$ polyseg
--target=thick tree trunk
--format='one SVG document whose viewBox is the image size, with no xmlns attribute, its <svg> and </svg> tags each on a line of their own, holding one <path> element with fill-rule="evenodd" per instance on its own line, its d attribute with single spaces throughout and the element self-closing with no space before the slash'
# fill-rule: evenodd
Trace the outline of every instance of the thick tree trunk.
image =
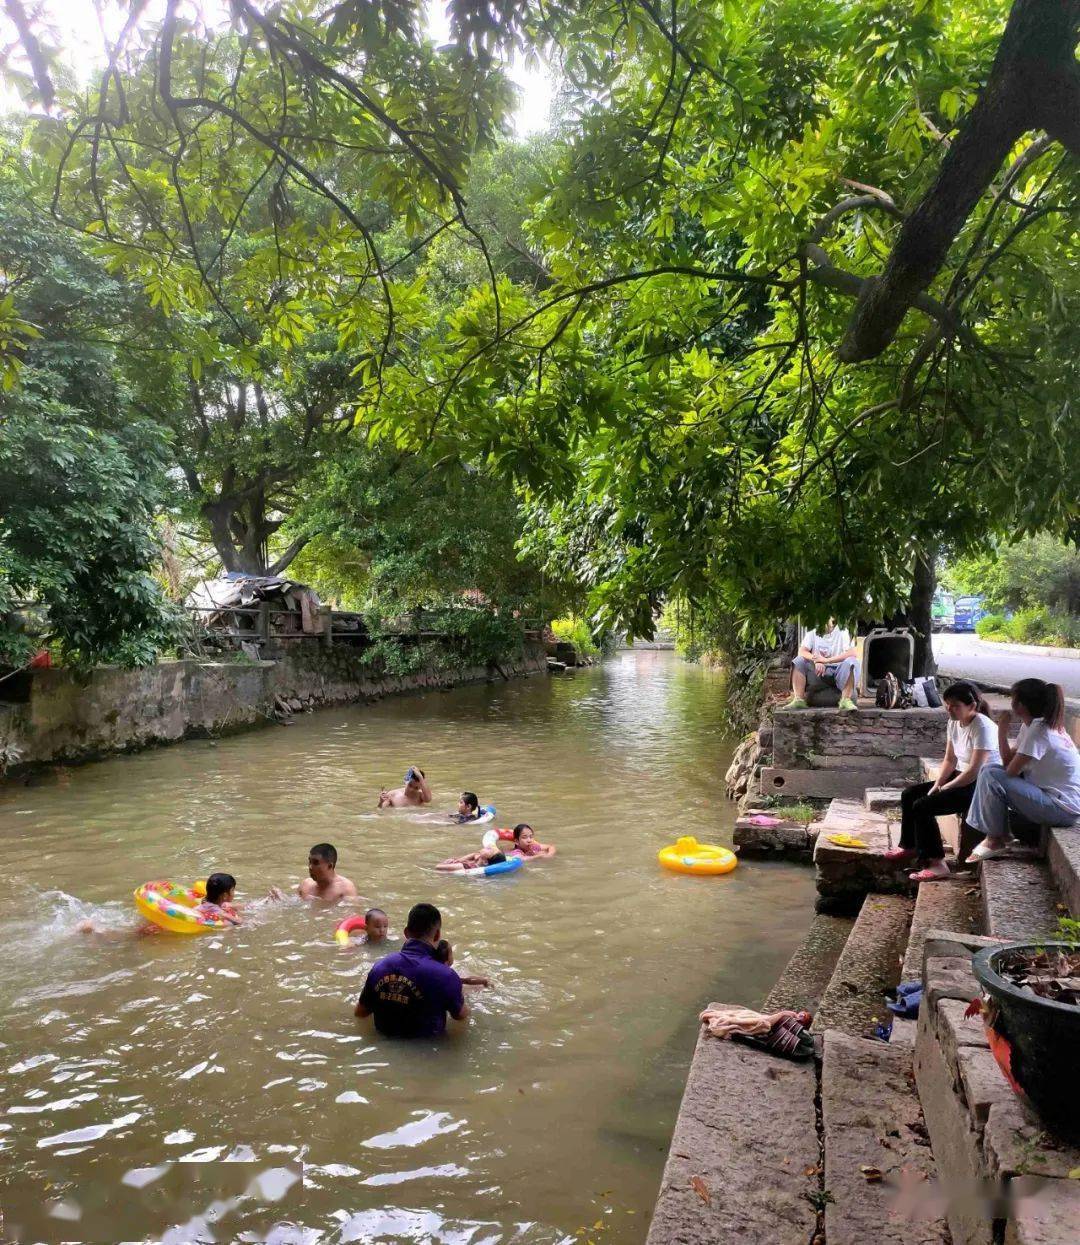
<svg viewBox="0 0 1080 1245">
<path fill-rule="evenodd" d="M 916 561 L 908 611 L 910 623 L 915 631 L 913 670 L 914 676 L 928 676 L 936 673 L 936 664 L 933 652 L 931 618 L 933 597 L 936 585 L 936 575 L 933 556 L 924 552 Z"/>
<path fill-rule="evenodd" d="M 1075 57 L 1080 0 L 1015 0 L 984 88 L 947 151 L 933 184 L 905 221 L 881 275 L 865 283 L 838 354 L 847 363 L 875 358 L 889 345 L 916 297 L 926 290 L 943 265 L 951 245 L 980 197 L 985 193 L 1014 144 L 1028 131 L 1042 128 L 1078 155 L 1080 138 L 1080 72 Z"/>
</svg>

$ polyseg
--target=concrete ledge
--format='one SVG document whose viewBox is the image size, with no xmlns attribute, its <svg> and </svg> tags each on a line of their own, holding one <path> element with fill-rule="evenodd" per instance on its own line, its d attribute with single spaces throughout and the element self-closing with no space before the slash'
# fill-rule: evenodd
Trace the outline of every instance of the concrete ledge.
<svg viewBox="0 0 1080 1245">
<path fill-rule="evenodd" d="M 777 826 L 762 826 L 755 824 L 750 815 L 737 818 L 733 833 L 733 844 L 740 855 L 749 858 L 780 858 L 805 861 L 811 860 L 818 833 L 819 822 L 809 823 L 786 821 Z"/>
<path fill-rule="evenodd" d="M 892 780 L 910 781 L 906 766 L 888 766 L 884 773 L 879 767 L 872 770 L 864 768 L 784 768 L 773 766 L 763 768 L 760 779 L 760 796 L 765 797 L 784 796 L 794 798 L 804 797 L 861 801 L 869 780 L 880 782 Z"/>
<path fill-rule="evenodd" d="M 787 1009 L 816 1011 L 855 923 L 852 918 L 819 914 L 814 917 L 805 940 L 796 950 L 766 1000 L 763 1009 L 768 1012 Z"/>
<path fill-rule="evenodd" d="M 1049 868 L 1045 862 L 1031 859 L 997 859 L 980 862 L 979 869 L 984 928 L 988 934 L 1005 939 L 1044 938 L 1055 931 L 1058 918 L 1058 897 Z"/>
<path fill-rule="evenodd" d="M 948 1240 L 944 1218 L 928 1210 L 927 1218 L 908 1220 L 893 1214 L 897 1186 L 922 1179 L 928 1192 L 937 1175 L 920 1106 L 913 1084 L 911 1053 L 884 1043 L 857 1038 L 831 1031 L 825 1033 L 821 1089 L 825 1160 L 825 1188 L 832 1200 L 826 1206 L 826 1238 L 830 1245 L 867 1245 L 868 1241 L 902 1245 L 940 1245 Z M 861 1169 L 874 1168 L 882 1172 L 882 1181 L 868 1182 Z"/>
<path fill-rule="evenodd" d="M 1080 917 L 1080 826 L 1061 828 L 1050 828 L 1047 847 L 1047 863 L 1053 880 L 1072 917 Z"/>
<path fill-rule="evenodd" d="M 980 890 L 972 879 L 958 877 L 950 880 L 919 885 L 902 972 L 902 980 L 913 980 L 922 978 L 923 949 L 927 932 L 931 930 L 951 929 L 964 934 L 981 932 Z"/>
<path fill-rule="evenodd" d="M 896 986 L 900 978 L 900 964 L 914 905 L 912 900 L 901 896 L 869 895 L 865 900 L 820 1003 L 811 1029 L 817 1034 L 833 1028 L 854 1037 L 862 1037 L 873 1021 L 889 1016 L 884 997 L 885 991 Z"/>
<path fill-rule="evenodd" d="M 909 870 L 885 859 L 884 853 L 893 845 L 894 832 L 884 814 L 866 811 L 861 802 L 834 800 L 819 826 L 819 833 L 814 853 L 818 895 L 825 897 L 860 896 L 872 891 L 882 893 L 908 893 L 913 889 L 907 875 Z M 829 841 L 829 836 L 840 833 L 852 835 L 866 843 L 868 848 L 847 848 Z"/>
<path fill-rule="evenodd" d="M 703 1034 L 698 1040 L 647 1239 L 649 1245 L 803 1245 L 810 1241 L 816 1229 L 816 1214 L 809 1197 L 817 1190 L 816 1174 L 820 1156 L 815 1113 L 816 1073 L 813 1061 L 797 1064 Z"/>
</svg>

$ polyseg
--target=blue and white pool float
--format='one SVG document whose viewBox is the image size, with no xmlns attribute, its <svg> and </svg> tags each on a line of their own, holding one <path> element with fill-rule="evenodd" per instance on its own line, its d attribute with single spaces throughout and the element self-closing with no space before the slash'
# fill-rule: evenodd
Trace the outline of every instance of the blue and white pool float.
<svg viewBox="0 0 1080 1245">
<path fill-rule="evenodd" d="M 516 872 L 522 867 L 523 861 L 521 857 L 514 857 L 498 863 L 462 870 L 460 876 L 479 877 L 489 877 Z"/>
</svg>

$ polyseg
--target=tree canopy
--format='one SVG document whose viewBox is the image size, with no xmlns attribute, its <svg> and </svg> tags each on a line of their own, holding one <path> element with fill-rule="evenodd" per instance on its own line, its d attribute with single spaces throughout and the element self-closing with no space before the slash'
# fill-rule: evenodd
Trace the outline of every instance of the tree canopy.
<svg viewBox="0 0 1080 1245">
<path fill-rule="evenodd" d="M 49 57 L 40 26 L 9 0 L 10 69 L 42 107 L 25 138 L 30 194 L 142 298 L 143 342 L 154 349 L 165 425 L 193 517 L 210 532 L 224 564 L 271 566 L 318 539 L 323 559 L 343 550 L 342 487 L 354 471 L 386 501 L 396 485 L 368 474 L 407 455 L 409 477 L 466 482 L 466 465 L 525 507 L 512 523 L 522 552 L 560 582 L 581 585 L 599 622 L 647 633 L 660 600 L 678 596 L 723 611 L 752 635 L 788 615 L 879 616 L 900 607 L 939 547 L 985 547 L 996 533 L 1076 532 L 1080 468 L 1068 448 L 1075 431 L 1080 0 L 855 0 L 726 2 L 450 0 L 450 41 L 433 45 L 418 0 L 231 0 L 226 18 L 207 26 L 183 0 L 125 4 L 90 87 L 75 86 Z M 523 146 L 506 140 L 515 97 L 506 72 L 509 55 L 544 56 L 560 76 L 559 121 L 551 138 Z M 12 375 L 22 346 L 13 320 L 0 347 Z M 379 554 L 352 530 L 369 568 Z"/>
</svg>

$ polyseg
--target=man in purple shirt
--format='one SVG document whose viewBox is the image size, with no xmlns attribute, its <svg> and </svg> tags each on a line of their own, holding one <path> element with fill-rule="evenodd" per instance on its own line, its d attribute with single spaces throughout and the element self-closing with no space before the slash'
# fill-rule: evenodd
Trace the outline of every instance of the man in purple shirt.
<svg viewBox="0 0 1080 1245">
<path fill-rule="evenodd" d="M 434 1037 L 445 1033 L 447 1012 L 456 1021 L 466 1021 L 470 1010 L 464 1000 L 462 981 L 456 972 L 437 958 L 436 949 L 441 937 L 441 913 L 432 904 L 420 903 L 411 908 L 405 929 L 406 941 L 400 951 L 383 957 L 370 970 L 355 1010 L 357 1017 L 373 1016 L 376 1029 L 384 1036 L 418 1038 Z"/>
</svg>

